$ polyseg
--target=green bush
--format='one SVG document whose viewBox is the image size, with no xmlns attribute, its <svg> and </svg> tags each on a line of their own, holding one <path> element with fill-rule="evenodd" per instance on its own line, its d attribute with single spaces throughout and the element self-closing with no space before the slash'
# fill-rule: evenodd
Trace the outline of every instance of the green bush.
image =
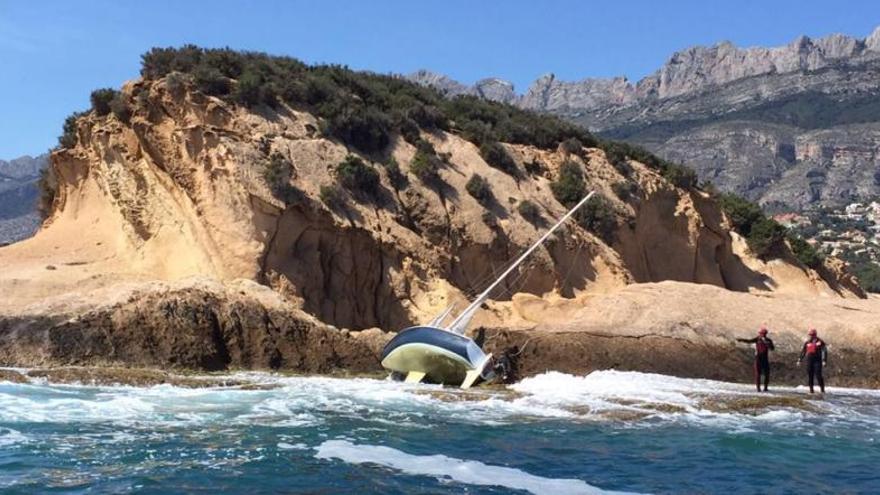
<svg viewBox="0 0 880 495">
<path fill-rule="evenodd" d="M 440 181 L 439 170 L 442 165 L 442 163 L 436 155 L 429 154 L 421 150 L 417 150 L 410 164 L 410 171 L 423 182 L 430 185 L 435 185 Z"/>
<path fill-rule="evenodd" d="M 320 187 L 319 194 L 319 198 L 324 204 L 332 209 L 340 208 L 345 206 L 345 194 L 336 186 L 329 186 L 325 185 Z"/>
<path fill-rule="evenodd" d="M 500 143 L 496 142 L 486 142 L 481 145 L 479 149 L 481 157 L 485 160 L 487 164 L 508 174 L 514 177 L 519 177 L 519 170 L 514 161 Z"/>
<path fill-rule="evenodd" d="M 295 168 L 291 162 L 280 153 L 276 152 L 272 153 L 265 165 L 263 172 L 264 179 L 275 197 L 287 203 L 298 202 L 302 197 L 302 192 L 289 183 L 295 177 L 296 173 Z"/>
<path fill-rule="evenodd" d="M 132 115 L 131 109 L 123 93 L 117 92 L 109 103 L 110 109 L 116 118 L 125 123 L 129 123 Z"/>
<path fill-rule="evenodd" d="M 485 206 L 491 202 L 494 198 L 491 187 L 486 179 L 479 175 L 475 174 L 470 177 L 470 178 L 466 184 L 466 191 L 481 204 Z"/>
<path fill-rule="evenodd" d="M 790 232 L 787 237 L 791 250 L 800 263 L 810 268 L 816 269 L 822 264 L 824 257 L 818 252 L 814 246 L 806 241 L 801 237 Z"/>
<path fill-rule="evenodd" d="M 760 257 L 766 257 L 776 254 L 786 236 L 787 229 L 776 221 L 767 217 L 758 205 L 734 194 L 723 194 L 718 197 L 718 203 L 731 222 L 733 229 L 744 236 L 752 253 Z"/>
<path fill-rule="evenodd" d="M 40 193 L 38 206 L 38 210 L 42 219 L 46 219 L 52 211 L 52 209 L 57 192 L 58 185 L 53 166 L 50 164 L 41 170 L 38 182 L 38 186 Z"/>
<path fill-rule="evenodd" d="M 638 186 L 636 183 L 629 181 L 620 181 L 612 184 L 612 189 L 616 196 L 624 202 L 628 202 L 638 191 Z"/>
<path fill-rule="evenodd" d="M 110 102 L 116 97 L 117 91 L 111 88 L 101 88 L 103 89 L 98 89 L 92 92 L 90 96 L 90 100 L 92 108 L 98 116 L 105 116 L 111 112 Z"/>
<path fill-rule="evenodd" d="M 232 88 L 230 79 L 226 76 L 217 68 L 209 66 L 199 66 L 194 70 L 193 75 L 195 83 L 199 90 L 208 95 L 215 96 L 224 96 L 230 93 Z"/>
<path fill-rule="evenodd" d="M 558 201 L 562 204 L 568 207 L 572 207 L 586 195 L 586 185 L 580 165 L 575 162 L 567 161 L 562 164 L 557 180 L 551 183 L 551 190 Z"/>
<path fill-rule="evenodd" d="M 240 76 L 240 78 L 234 92 L 234 99 L 239 103 L 248 107 L 252 107 L 264 102 L 265 98 L 264 92 L 265 88 L 265 82 L 259 73 L 247 71 Z"/>
<path fill-rule="evenodd" d="M 171 94 L 176 97 L 181 96 L 186 87 L 187 77 L 186 75 L 179 72 L 172 72 L 167 75 L 165 79 L 166 86 Z"/>
<path fill-rule="evenodd" d="M 361 193 L 369 197 L 374 198 L 378 195 L 380 183 L 379 173 L 372 166 L 368 165 L 359 158 L 353 155 L 348 155 L 343 162 L 339 163 L 336 167 L 337 178 L 340 184 L 347 189 L 355 193 Z"/>
<path fill-rule="evenodd" d="M 540 222 L 542 218 L 540 208 L 534 203 L 528 200 L 522 200 L 517 206 L 517 210 L 521 217 L 533 224 Z"/>
<path fill-rule="evenodd" d="M 880 293 L 880 266 L 875 262 L 865 253 L 856 254 L 850 251 L 847 251 L 842 254 L 842 258 L 847 262 L 849 272 L 855 276 L 860 286 L 866 291 L 874 293 Z"/>
<path fill-rule="evenodd" d="M 387 117 L 380 112 L 369 108 L 355 108 L 330 118 L 326 123 L 325 132 L 338 139 L 353 146 L 364 153 L 374 153 L 383 151 L 389 143 L 388 131 L 390 126 L 390 122 Z"/>
<path fill-rule="evenodd" d="M 661 169 L 661 175 L 675 185 L 675 186 L 686 189 L 690 189 L 695 188 L 698 182 L 698 178 L 694 170 L 682 165 L 666 162 Z"/>
<path fill-rule="evenodd" d="M 756 222 L 765 217 L 764 213 L 758 205 L 734 194 L 729 193 L 727 194 L 721 194 L 718 198 L 718 203 L 731 222 L 733 228 L 745 237 L 750 234 L 752 227 Z"/>
<path fill-rule="evenodd" d="M 604 241 L 609 244 L 613 242 L 617 226 L 617 219 L 613 207 L 607 199 L 599 195 L 595 195 L 575 213 L 575 216 L 581 226 L 597 235 Z"/>
<path fill-rule="evenodd" d="M 754 254 L 760 257 L 766 257 L 774 254 L 781 244 L 785 237 L 787 230 L 784 226 L 773 220 L 765 217 L 763 217 L 752 225 L 747 240 L 748 247 Z"/>
<path fill-rule="evenodd" d="M 77 132 L 78 128 L 78 119 L 85 115 L 88 112 L 74 112 L 74 113 L 65 118 L 62 131 L 62 135 L 58 137 L 59 148 L 72 148 L 76 146 L 78 138 Z"/>
<path fill-rule="evenodd" d="M 664 161 L 641 148 L 624 143 L 600 142 L 584 129 L 554 116 L 537 113 L 468 95 L 448 98 L 434 88 L 423 87 L 398 77 L 355 71 L 336 65 L 307 65 L 293 58 L 254 52 L 239 52 L 228 49 L 203 49 L 189 44 L 179 48 L 154 48 L 142 56 L 141 74 L 146 79 L 157 79 L 178 72 L 192 75 L 200 90 L 249 106 L 264 104 L 275 106 L 280 98 L 292 105 L 303 105 L 325 123 L 322 127 L 326 133 L 366 153 L 382 151 L 390 141 L 390 134 L 398 133 L 411 144 L 417 142 L 421 129 L 453 131 L 485 148 L 487 161 L 495 167 L 513 174 L 518 173 L 509 158 L 497 152 L 499 142 L 530 145 L 549 150 L 555 149 L 563 142 L 565 149 L 575 151 L 577 141 L 584 147 L 602 147 L 615 167 L 628 174 L 627 156 L 661 172 L 680 187 L 689 187 L 696 182 L 690 170 Z"/>
<path fill-rule="evenodd" d="M 580 140 L 575 137 L 573 137 L 560 142 L 560 147 L 563 152 L 570 155 L 581 156 L 583 155 L 583 145 Z"/>
</svg>

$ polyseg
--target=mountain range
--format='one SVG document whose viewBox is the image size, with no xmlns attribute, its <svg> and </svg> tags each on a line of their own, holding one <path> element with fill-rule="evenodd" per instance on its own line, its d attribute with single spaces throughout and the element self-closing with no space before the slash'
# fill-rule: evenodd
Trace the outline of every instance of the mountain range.
<svg viewBox="0 0 880 495">
<path fill-rule="evenodd" d="M 521 95 L 511 83 L 497 78 L 487 78 L 467 86 L 445 76 L 422 70 L 407 76 L 411 80 L 440 89 L 448 95 L 471 94 L 528 109 L 555 114 L 585 126 L 604 137 L 629 141 L 643 146 L 665 158 L 693 167 L 703 181 L 710 181 L 721 190 L 735 192 L 773 209 L 801 209 L 812 206 L 835 206 L 876 197 L 880 189 L 880 27 L 864 39 L 837 34 L 815 39 L 803 35 L 785 46 L 740 48 L 727 41 L 710 47 L 696 46 L 674 53 L 659 70 L 633 84 L 624 77 L 566 82 L 551 74 L 540 77 Z"/>
<path fill-rule="evenodd" d="M 37 205 L 39 194 L 38 182 L 41 172 L 46 166 L 48 162 L 48 153 L 36 157 L 24 156 L 8 161 L 0 160 L 0 245 L 17 241 L 32 235 L 37 228 L 40 220 Z"/>
</svg>

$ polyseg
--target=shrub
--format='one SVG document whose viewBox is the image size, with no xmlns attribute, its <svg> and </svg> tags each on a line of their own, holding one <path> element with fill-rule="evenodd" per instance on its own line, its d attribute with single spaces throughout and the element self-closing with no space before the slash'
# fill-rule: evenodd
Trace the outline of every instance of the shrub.
<svg viewBox="0 0 880 495">
<path fill-rule="evenodd" d="M 57 183 L 57 179 L 55 175 L 53 166 L 50 164 L 41 170 L 38 185 L 40 193 L 38 206 L 38 210 L 42 219 L 46 219 L 51 213 L 58 187 Z"/>
<path fill-rule="evenodd" d="M 765 216 L 763 212 L 759 206 L 741 197 L 731 193 L 719 195 L 718 203 L 731 222 L 732 226 L 736 231 L 745 236 L 749 235 L 753 225 Z"/>
<path fill-rule="evenodd" d="M 365 194 L 369 197 L 375 198 L 378 194 L 380 182 L 378 172 L 371 166 L 366 164 L 359 158 L 353 155 L 348 155 L 345 160 L 336 166 L 337 179 L 341 185 L 352 192 Z"/>
<path fill-rule="evenodd" d="M 433 106 L 416 103 L 406 112 L 406 116 L 423 129 L 432 130 L 446 127 L 446 120 L 442 111 Z"/>
<path fill-rule="evenodd" d="M 239 103 L 245 106 L 250 107 L 256 106 L 264 101 L 264 82 L 261 76 L 254 72 L 245 72 L 240 78 L 234 92 L 234 99 Z"/>
<path fill-rule="evenodd" d="M 389 180 L 394 188 L 398 190 L 406 188 L 407 184 L 407 180 L 406 176 L 402 171 L 397 161 L 392 157 L 382 164 L 388 175 Z"/>
<path fill-rule="evenodd" d="M 320 187 L 319 194 L 320 200 L 326 205 L 332 209 L 343 207 L 345 204 L 345 197 L 342 191 L 336 186 L 329 186 L 325 185 Z"/>
<path fill-rule="evenodd" d="M 270 157 L 264 168 L 263 175 L 269 188 L 276 197 L 286 203 L 297 201 L 301 198 L 301 192 L 296 188 L 290 184 L 291 179 L 295 177 L 296 172 L 292 163 L 280 153 L 274 152 Z"/>
<path fill-rule="evenodd" d="M 466 191 L 481 204 L 485 206 L 491 202 L 494 198 L 491 188 L 487 180 L 480 175 L 474 174 L 470 178 L 466 184 Z"/>
<path fill-rule="evenodd" d="M 582 156 L 583 154 L 583 144 L 576 137 L 572 137 L 560 143 L 560 149 L 565 153 L 569 155 Z"/>
<path fill-rule="evenodd" d="M 385 149 L 389 143 L 388 133 L 390 125 L 389 119 L 380 112 L 366 108 L 360 107 L 340 114 L 331 118 L 326 122 L 325 133 L 353 146 L 362 152 L 369 153 L 379 152 Z"/>
<path fill-rule="evenodd" d="M 78 127 L 78 119 L 86 114 L 86 112 L 75 112 L 66 118 L 64 122 L 62 135 L 58 137 L 59 148 L 73 148 L 77 143 L 78 137 L 77 133 Z"/>
<path fill-rule="evenodd" d="M 787 229 L 776 221 L 763 217 L 752 225 L 747 240 L 748 247 L 754 254 L 760 257 L 766 257 L 773 254 L 776 249 L 780 246 L 786 234 Z"/>
<path fill-rule="evenodd" d="M 105 116 L 111 112 L 110 102 L 116 97 L 117 91 L 111 88 L 101 88 L 103 89 L 98 89 L 92 92 L 90 96 L 90 100 L 92 108 L 98 116 Z"/>
<path fill-rule="evenodd" d="M 793 253 L 800 263 L 810 268 L 816 269 L 823 263 L 823 256 L 818 252 L 814 246 L 806 241 L 801 237 L 792 233 L 788 233 L 787 239 L 790 247 Z"/>
<path fill-rule="evenodd" d="M 629 162 L 625 147 L 620 145 L 617 143 L 609 143 L 604 146 L 604 152 L 609 163 L 620 173 L 626 177 L 631 175 L 633 170 Z"/>
<path fill-rule="evenodd" d="M 436 155 L 436 151 L 433 145 L 429 141 L 422 139 L 418 139 L 414 144 L 418 152 L 420 152 L 429 155 Z"/>
<path fill-rule="evenodd" d="M 624 202 L 628 202 L 638 191 L 638 186 L 636 183 L 629 181 L 621 181 L 613 184 L 612 189 L 616 196 Z"/>
<path fill-rule="evenodd" d="M 734 194 L 723 194 L 718 197 L 718 203 L 731 222 L 733 229 L 745 237 L 750 250 L 759 257 L 765 257 L 773 254 L 785 237 L 787 229 L 774 220 L 767 218 L 759 206 L 745 199 Z"/>
<path fill-rule="evenodd" d="M 232 88 L 230 80 L 218 69 L 214 67 L 204 66 L 199 66 L 194 70 L 193 75 L 195 83 L 199 90 L 208 95 L 215 96 L 223 96 L 229 94 Z"/>
<path fill-rule="evenodd" d="M 696 173 L 694 170 L 682 165 L 670 163 L 665 163 L 660 174 L 665 178 L 678 187 L 685 189 L 691 189 L 697 186 L 698 180 Z"/>
<path fill-rule="evenodd" d="M 179 72 L 170 72 L 165 78 L 165 83 L 170 93 L 174 96 L 178 96 L 182 95 L 184 90 L 186 86 L 186 76 Z"/>
<path fill-rule="evenodd" d="M 424 183 L 434 185 L 440 181 L 439 170 L 442 163 L 435 155 L 429 154 L 421 150 L 417 150 L 410 164 L 410 171 Z"/>
<path fill-rule="evenodd" d="M 123 93 L 117 92 L 109 103 L 110 109 L 116 118 L 125 123 L 129 123 L 132 115 L 131 109 Z"/>
<path fill-rule="evenodd" d="M 412 144 L 418 139 L 420 129 L 442 129 L 458 133 L 480 146 L 500 142 L 532 145 L 550 151 L 566 141 L 565 149 L 574 150 L 576 140 L 586 147 L 599 146 L 622 158 L 611 160 L 617 167 L 627 156 L 659 171 L 665 162 L 641 148 L 623 143 L 599 142 L 585 129 L 554 116 L 541 114 L 470 95 L 448 98 L 436 89 L 421 86 L 398 77 L 355 71 L 336 65 L 308 65 L 289 57 L 272 56 L 256 52 L 238 52 L 228 49 L 202 49 L 190 44 L 179 48 L 153 48 L 142 56 L 141 74 L 146 79 L 156 79 L 177 72 L 196 76 L 199 89 L 247 105 L 276 104 L 279 97 L 292 104 L 310 106 L 308 110 L 320 118 L 334 137 L 365 152 L 378 151 L 384 147 L 390 133 L 397 132 Z M 671 167 L 669 175 L 682 184 L 690 183 L 685 174 Z M 227 89 L 218 74 L 238 82 Z M 506 161 L 488 161 L 500 164 L 499 169 L 508 170 Z"/>
<path fill-rule="evenodd" d="M 586 195 L 586 186 L 581 168 L 576 162 L 566 161 L 561 166 L 558 178 L 551 184 L 551 190 L 558 201 L 562 204 L 568 207 L 572 207 Z"/>
<path fill-rule="evenodd" d="M 617 219 L 613 208 L 607 199 L 598 195 L 594 195 L 591 199 L 576 212 L 575 216 L 581 226 L 597 235 L 604 241 L 609 244 L 614 241 L 614 236 L 617 226 Z"/>
<path fill-rule="evenodd" d="M 481 145 L 479 149 L 481 157 L 491 166 L 504 172 L 514 177 L 518 177 L 519 171 L 514 161 L 500 143 L 496 142 L 486 142 Z"/>
<path fill-rule="evenodd" d="M 542 218 L 540 208 L 534 203 L 528 200 L 523 200 L 517 205 L 517 210 L 521 217 L 533 224 L 540 222 Z"/>
</svg>

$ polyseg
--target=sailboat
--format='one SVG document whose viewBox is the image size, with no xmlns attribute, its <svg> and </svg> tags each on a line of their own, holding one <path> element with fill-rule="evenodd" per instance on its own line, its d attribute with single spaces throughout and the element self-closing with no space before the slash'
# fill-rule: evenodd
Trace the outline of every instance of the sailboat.
<svg viewBox="0 0 880 495">
<path fill-rule="evenodd" d="M 465 309 L 448 324 L 444 326 L 444 322 L 454 310 L 451 305 L 428 323 L 402 330 L 384 346 L 381 363 L 384 368 L 399 376 L 405 376 L 405 382 L 417 383 L 424 380 L 441 384 L 457 384 L 464 389 L 469 388 L 479 380 L 489 381 L 494 377 L 492 355 L 486 354 L 474 340 L 464 335 L 470 321 L 495 288 L 542 244 L 581 207 L 588 202 L 595 192 L 590 192 L 560 219 L 517 259 Z"/>
</svg>

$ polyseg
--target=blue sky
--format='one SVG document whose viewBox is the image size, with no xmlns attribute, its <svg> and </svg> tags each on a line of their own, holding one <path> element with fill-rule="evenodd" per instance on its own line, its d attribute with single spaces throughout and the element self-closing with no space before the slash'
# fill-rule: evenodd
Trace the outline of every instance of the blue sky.
<svg viewBox="0 0 880 495">
<path fill-rule="evenodd" d="M 466 82 L 493 75 L 511 80 L 521 92 L 539 75 L 550 72 L 565 80 L 623 75 L 635 80 L 655 71 L 673 51 L 690 46 L 728 40 L 742 46 L 786 44 L 800 34 L 819 36 L 837 32 L 863 37 L 880 23 L 880 1 L 743 0 L 731 1 L 605 1 L 533 1 L 445 0 L 437 3 L 415 0 L 387 1 L 182 1 L 0 1 L 0 159 L 41 153 L 54 145 L 65 115 L 88 106 L 88 95 L 94 88 L 118 85 L 139 75 L 139 55 L 153 46 L 174 46 L 186 43 L 263 51 L 294 56 L 308 62 L 332 62 L 380 72 L 407 73 L 424 67 Z"/>
</svg>

